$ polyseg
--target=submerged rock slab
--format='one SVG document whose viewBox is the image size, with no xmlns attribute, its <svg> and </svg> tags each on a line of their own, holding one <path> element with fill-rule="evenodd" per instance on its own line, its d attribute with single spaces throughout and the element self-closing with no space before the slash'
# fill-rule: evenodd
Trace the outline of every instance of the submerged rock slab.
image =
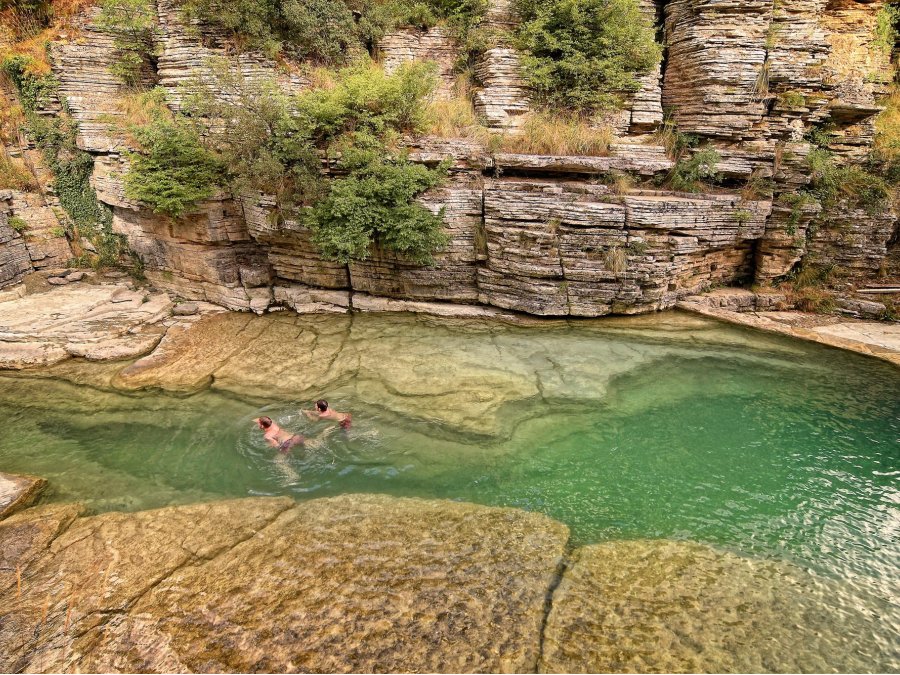
<svg viewBox="0 0 900 675">
<path fill-rule="evenodd" d="M 33 503 L 41 493 L 46 485 L 46 480 L 38 477 L 12 474 L 0 472 L 0 520 Z"/>
<path fill-rule="evenodd" d="M 58 287 L 49 292 L 33 294 L 0 304 L 0 369 L 19 369 L 51 365 L 72 357 L 80 357 L 92 360 L 116 360 L 130 358 L 149 352 L 157 345 L 165 329 L 156 325 L 170 314 L 171 302 L 165 294 L 148 295 L 116 285 L 80 285 Z"/>
<path fill-rule="evenodd" d="M 896 628 L 884 627 L 882 617 L 889 615 L 875 598 L 869 607 L 838 600 L 844 591 L 838 582 L 820 578 L 788 564 L 748 559 L 697 544 L 661 541 L 623 541 L 584 547 L 573 552 L 573 562 L 555 592 L 545 632 L 541 672 L 867 672 L 880 669 L 879 664 L 893 663 L 892 671 L 900 667 Z"/>
<path fill-rule="evenodd" d="M 24 572 L 19 592 L 14 584 L 0 592 L 0 669 L 12 671 L 142 671 L 249 672 L 270 671 L 345 672 L 373 671 L 508 672 L 534 671 L 537 664 L 546 597 L 556 577 L 569 532 L 565 526 L 539 514 L 453 502 L 404 499 L 375 495 L 338 497 L 294 505 L 286 499 L 248 499 L 130 514 L 114 513 L 75 519 Z M 29 511 L 0 524 L 0 551 L 19 540 L 22 526 L 36 527 L 50 517 L 44 511 Z"/>
</svg>

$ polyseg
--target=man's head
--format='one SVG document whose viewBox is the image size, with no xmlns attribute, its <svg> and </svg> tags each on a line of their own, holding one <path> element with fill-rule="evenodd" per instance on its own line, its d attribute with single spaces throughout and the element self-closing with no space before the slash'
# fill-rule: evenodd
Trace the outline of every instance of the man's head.
<svg viewBox="0 0 900 675">
<path fill-rule="evenodd" d="M 256 421 L 260 429 L 267 430 L 273 425 L 273 421 L 270 417 L 265 416 L 258 418 L 253 421 Z"/>
<path fill-rule="evenodd" d="M 328 407 L 328 403 L 325 399 L 321 399 L 317 401 L 316 402 L 316 408 L 320 411 L 318 412 L 323 412 L 327 411 Z"/>
</svg>

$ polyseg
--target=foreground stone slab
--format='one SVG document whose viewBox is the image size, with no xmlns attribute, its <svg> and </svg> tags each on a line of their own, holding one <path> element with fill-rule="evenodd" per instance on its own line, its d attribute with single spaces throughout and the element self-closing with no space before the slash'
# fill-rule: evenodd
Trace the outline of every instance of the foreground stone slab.
<svg viewBox="0 0 900 675">
<path fill-rule="evenodd" d="M 115 513 L 75 519 L 24 572 L 19 593 L 15 584 L 0 592 L 0 670 L 27 671 L 359 672 L 363 671 L 518 672 L 536 669 L 547 594 L 555 580 L 569 532 L 565 526 L 539 514 L 451 502 L 354 495 L 295 504 L 285 499 L 247 499 L 129 514 Z M 0 522 L 0 550 L 16 543 L 31 511 L 15 516 L 17 529 Z M 47 514 L 36 512 L 33 519 L 42 523 Z"/>
<path fill-rule="evenodd" d="M 892 663 L 894 671 L 900 664 L 895 633 L 880 623 L 888 601 L 873 598 L 867 606 L 840 599 L 846 590 L 839 582 L 824 579 L 785 563 L 748 559 L 693 543 L 658 540 L 614 542 L 578 548 L 554 595 L 544 637 L 541 671 L 555 673 L 578 672 L 867 672 L 880 670 L 878 664 Z"/>
<path fill-rule="evenodd" d="M 0 520 L 33 503 L 40 495 L 46 485 L 46 480 L 38 477 L 12 474 L 0 472 Z"/>
<path fill-rule="evenodd" d="M 170 314 L 171 302 L 165 294 L 150 295 L 115 285 L 84 285 L 55 287 L 49 292 L 30 294 L 0 304 L 0 369 L 19 369 L 51 365 L 72 357 L 80 357 L 92 360 L 116 360 L 134 357 L 149 352 L 159 341 L 165 329 L 158 324 Z"/>
</svg>

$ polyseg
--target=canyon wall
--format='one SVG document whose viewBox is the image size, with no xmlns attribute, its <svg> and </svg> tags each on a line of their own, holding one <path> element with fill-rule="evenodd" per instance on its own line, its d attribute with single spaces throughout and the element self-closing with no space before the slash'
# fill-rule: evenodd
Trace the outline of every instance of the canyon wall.
<svg viewBox="0 0 900 675">
<path fill-rule="evenodd" d="M 823 218 L 817 204 L 798 204 L 791 196 L 809 184 L 807 131 L 826 122 L 831 132 L 828 148 L 840 163 L 862 163 L 873 146 L 875 118 L 892 77 L 888 56 L 874 44 L 876 14 L 884 3 L 847 0 L 667 0 L 643 0 L 642 8 L 656 23 L 666 50 L 660 68 L 641 78 L 639 91 L 626 96 L 624 108 L 608 120 L 618 134 L 606 157 L 501 154 L 472 139 L 422 137 L 410 141 L 411 159 L 431 165 L 448 158 L 453 162 L 447 182 L 420 198 L 429 209 L 443 213 L 450 242 L 431 268 L 409 264 L 385 251 L 373 250 L 370 259 L 345 265 L 321 258 L 301 222 L 276 215 L 274 198 L 266 194 L 218 195 L 181 220 L 166 218 L 125 197 L 122 179 L 128 168 L 128 141 L 114 129 L 124 88 L 108 73 L 114 50 L 109 38 L 94 28 L 90 10 L 82 19 L 83 40 L 51 45 L 52 63 L 62 94 L 79 125 L 79 145 L 95 157 L 92 185 L 112 213 L 114 231 L 124 234 L 154 285 L 185 298 L 208 300 L 232 309 L 260 311 L 280 306 L 298 309 L 343 311 L 366 295 L 391 299 L 479 304 L 540 315 L 594 316 L 671 308 L 679 298 L 719 284 L 772 282 L 790 273 L 800 261 L 838 267 L 853 279 L 873 279 L 898 239 L 898 216 L 886 207 L 875 212 L 837 204 Z M 225 38 L 206 28 L 186 30 L 170 0 L 159 0 L 158 82 L 176 109 L 189 79 L 207 68 L 210 55 L 226 58 L 247 77 L 274 76 L 286 89 L 302 89 L 307 83 L 259 55 L 230 53 Z M 518 134 L 531 109 L 515 49 L 504 43 L 485 51 L 473 69 L 480 85 L 473 93 L 473 107 L 487 126 L 499 133 Z M 658 134 L 665 108 L 681 133 L 690 134 L 718 152 L 722 183 L 695 194 L 662 188 L 673 166 Z M 433 59 L 439 64 L 439 96 L 452 96 L 458 47 L 449 32 L 440 29 L 405 29 L 383 38 L 379 54 L 388 71 L 410 59 Z M 37 262 L 27 261 L 16 236 L 6 236 L 5 216 L 43 209 L 0 195 L 0 283 L 12 283 Z M 493 0 L 486 23 L 507 28 L 517 21 L 507 2 Z"/>
</svg>

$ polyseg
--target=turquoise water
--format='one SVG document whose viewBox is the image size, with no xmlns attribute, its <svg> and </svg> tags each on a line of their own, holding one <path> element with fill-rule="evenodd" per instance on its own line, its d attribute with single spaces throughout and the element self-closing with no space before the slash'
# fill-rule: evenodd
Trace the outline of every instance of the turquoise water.
<svg viewBox="0 0 900 675">
<path fill-rule="evenodd" d="M 156 392 L 124 393 L 59 379 L 15 374 L 0 375 L 0 470 L 41 475 L 51 480 L 50 500 L 82 500 L 96 510 L 145 508 L 224 497 L 288 494 L 301 499 L 351 492 L 383 492 L 396 495 L 447 498 L 540 511 L 570 525 L 574 545 L 624 538 L 675 538 L 703 542 L 753 556 L 784 559 L 852 584 L 885 600 L 896 610 L 900 591 L 900 371 L 883 363 L 821 347 L 782 340 L 719 324 L 701 323 L 671 327 L 663 317 L 655 323 L 554 322 L 551 328 L 437 323 L 412 319 L 358 318 L 345 338 L 404 340 L 398 357 L 406 367 L 441 362 L 438 392 L 400 391 L 390 364 L 377 354 L 360 356 L 352 374 L 337 375 L 324 392 L 277 393 L 270 401 L 242 392 L 239 377 L 190 397 Z M 250 420 L 264 412 L 292 430 L 315 436 L 327 427 L 302 418 L 297 408 L 326 393 L 335 408 L 354 412 L 353 430 L 329 435 L 323 448 L 280 455 L 266 446 Z M 486 357 L 499 375 L 484 390 L 506 396 L 480 426 L 477 395 L 452 396 L 473 386 L 473 373 L 458 364 L 478 365 L 478 349 L 490 340 L 493 352 Z M 900 631 L 900 610 L 884 618 L 891 630 Z M 537 387 L 536 396 L 524 385 L 502 389 L 503 378 Z M 414 366 L 404 382 L 419 382 Z"/>
</svg>

